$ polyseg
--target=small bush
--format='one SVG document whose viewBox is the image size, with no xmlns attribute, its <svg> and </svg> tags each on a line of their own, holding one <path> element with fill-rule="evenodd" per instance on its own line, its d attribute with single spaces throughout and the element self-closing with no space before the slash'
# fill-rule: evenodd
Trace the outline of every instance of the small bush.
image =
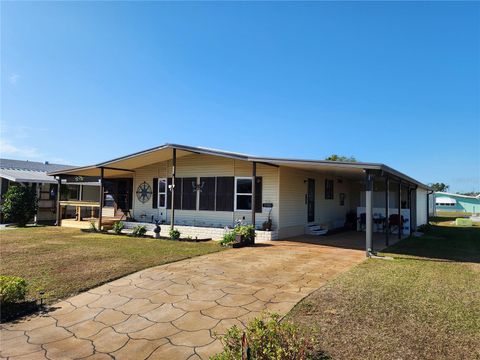
<svg viewBox="0 0 480 360">
<path fill-rule="evenodd" d="M 15 186 L 10 186 L 4 196 L 2 207 L 2 211 L 6 221 L 15 223 L 21 227 L 25 226 L 29 221 L 33 219 L 37 211 L 37 200 L 34 189 L 25 186 L 13 185 Z"/>
<path fill-rule="evenodd" d="M 117 234 L 121 234 L 121 233 L 124 228 L 124 223 L 119 221 L 113 224 L 113 231 Z"/>
<path fill-rule="evenodd" d="M 178 240 L 179 239 L 181 235 L 180 231 L 176 230 L 178 229 L 172 228 L 174 229 L 170 229 L 169 233 L 170 239 L 174 240 Z"/>
<path fill-rule="evenodd" d="M 132 235 L 136 237 L 141 237 L 145 235 L 147 231 L 146 227 L 143 225 L 136 225 L 132 230 Z"/>
<path fill-rule="evenodd" d="M 224 336 L 220 338 L 223 345 L 223 352 L 210 358 L 213 360 L 233 360 L 242 359 L 242 353 L 247 353 L 247 359 L 264 360 L 276 359 L 277 360 L 296 360 L 319 359 L 326 358 L 316 350 L 317 344 L 314 335 L 308 335 L 307 329 L 295 325 L 289 322 L 280 322 L 280 316 L 275 314 L 267 317 L 256 318 L 249 323 L 245 331 L 246 345 L 242 347 L 243 333 L 236 325 L 230 328 Z"/>
<path fill-rule="evenodd" d="M 235 227 L 235 233 L 239 235 L 242 235 L 245 242 L 252 243 L 254 242 L 254 239 L 256 235 L 255 232 L 255 227 L 252 225 L 244 225 L 240 226 Z"/>
<path fill-rule="evenodd" d="M 220 242 L 221 245 L 228 245 L 236 241 L 236 232 L 234 231 L 228 231 L 230 232 L 226 232 L 223 236 L 223 238 Z"/>
<path fill-rule="evenodd" d="M 19 277 L 13 276 L 0 276 L 0 303 L 5 304 L 9 304 L 24 301 L 27 291 L 27 283 L 25 279 Z"/>
</svg>

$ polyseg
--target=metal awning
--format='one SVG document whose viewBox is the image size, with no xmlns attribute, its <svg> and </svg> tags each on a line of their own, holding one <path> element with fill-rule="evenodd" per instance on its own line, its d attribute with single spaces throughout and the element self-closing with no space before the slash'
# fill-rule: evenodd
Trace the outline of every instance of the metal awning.
<svg viewBox="0 0 480 360">
<path fill-rule="evenodd" d="M 48 175 L 44 172 L 38 171 L 33 171 L 17 169 L 0 169 L 0 177 L 7 179 L 14 182 L 25 183 L 57 183 L 54 177 Z"/>
<path fill-rule="evenodd" d="M 356 178 L 363 179 L 365 175 L 365 170 L 375 170 L 383 174 L 387 174 L 398 179 L 426 189 L 430 189 L 428 186 L 398 171 L 383 164 L 377 163 L 355 162 L 343 162 L 320 160 L 290 159 L 261 157 L 201 147 L 195 147 L 176 144 L 166 144 L 161 146 L 149 149 L 93 165 L 84 167 L 75 167 L 58 171 L 50 172 L 49 175 L 67 175 L 98 176 L 101 168 L 104 168 L 104 177 L 113 177 L 132 176 L 135 169 L 172 159 L 172 149 L 176 149 L 178 158 L 196 153 L 247 161 L 267 164 L 275 166 L 282 166 L 310 171 L 327 172 L 334 174 Z"/>
<path fill-rule="evenodd" d="M 439 197 L 435 199 L 436 204 L 455 204 L 457 203 L 456 200 L 448 197 Z"/>
</svg>

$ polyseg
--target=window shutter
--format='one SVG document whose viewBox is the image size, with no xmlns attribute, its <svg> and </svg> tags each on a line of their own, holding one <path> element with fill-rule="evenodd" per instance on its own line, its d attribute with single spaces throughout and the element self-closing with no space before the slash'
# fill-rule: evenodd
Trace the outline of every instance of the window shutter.
<svg viewBox="0 0 480 360">
<path fill-rule="evenodd" d="M 262 203 L 263 181 L 262 177 L 256 177 L 255 180 L 256 181 L 255 186 L 255 212 L 257 213 L 261 213 L 262 211 Z"/>
<path fill-rule="evenodd" d="M 194 186 L 196 185 L 197 180 L 198 179 L 193 177 L 189 178 L 183 178 L 182 181 L 182 209 L 185 210 L 196 210 L 196 201 L 197 193 Z"/>
<path fill-rule="evenodd" d="M 218 177 L 217 180 L 216 206 L 216 211 L 233 211 L 234 207 L 234 177 Z"/>
<path fill-rule="evenodd" d="M 200 180 L 201 189 L 200 193 L 199 210 L 215 211 L 215 177 L 201 177 Z"/>
<path fill-rule="evenodd" d="M 157 207 L 158 209 L 158 178 L 153 178 L 153 182 L 152 197 L 152 208 L 156 209 Z"/>
</svg>

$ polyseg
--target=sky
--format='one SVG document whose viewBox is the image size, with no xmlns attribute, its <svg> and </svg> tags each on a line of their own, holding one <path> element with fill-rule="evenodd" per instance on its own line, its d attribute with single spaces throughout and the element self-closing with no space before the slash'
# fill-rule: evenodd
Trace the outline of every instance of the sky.
<svg viewBox="0 0 480 360">
<path fill-rule="evenodd" d="M 0 157 L 83 165 L 96 163 L 166 143 L 202 146 L 264 156 L 322 159 L 332 154 L 353 156 L 362 161 L 384 163 L 425 183 L 442 182 L 449 184 L 451 191 L 480 191 L 480 3 L 476 2 L 152 2 L 9 2 L 1 1 L 1 102 Z"/>
</svg>

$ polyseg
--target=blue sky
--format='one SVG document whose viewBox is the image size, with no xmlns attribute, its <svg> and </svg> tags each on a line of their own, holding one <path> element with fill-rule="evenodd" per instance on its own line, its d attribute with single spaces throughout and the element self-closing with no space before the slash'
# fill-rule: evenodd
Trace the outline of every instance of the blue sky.
<svg viewBox="0 0 480 360">
<path fill-rule="evenodd" d="M 372 2 L 244 3 L 78 2 L 47 3 L 1 2 L 1 157 L 81 164 L 98 162 L 168 142 L 211 147 L 260 155 L 321 159 L 333 153 L 355 156 L 358 160 L 385 163 L 426 183 L 441 181 L 450 184 L 453 191 L 480 190 L 480 4 L 473 2 Z"/>
</svg>

